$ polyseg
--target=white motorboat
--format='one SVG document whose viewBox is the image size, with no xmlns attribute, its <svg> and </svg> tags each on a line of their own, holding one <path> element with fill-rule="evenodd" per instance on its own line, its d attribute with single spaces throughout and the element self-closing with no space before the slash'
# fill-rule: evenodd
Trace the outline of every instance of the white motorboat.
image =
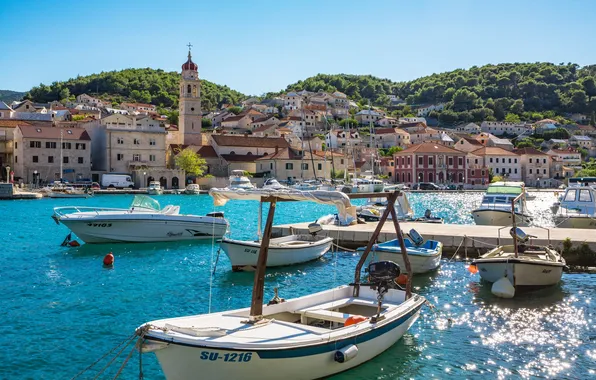
<svg viewBox="0 0 596 380">
<path fill-rule="evenodd" d="M 408 257 L 412 266 L 412 270 L 414 274 L 424 273 L 436 270 L 440 266 L 443 246 L 442 242 L 431 240 L 425 240 L 414 230 L 410 230 L 408 237 L 404 239 L 404 243 Z M 397 238 L 386 242 L 373 245 L 372 250 L 378 261 L 392 261 L 403 267 L 405 265 L 402 258 L 401 251 L 401 247 Z M 359 252 L 364 248 L 358 248 Z"/>
<path fill-rule="evenodd" d="M 558 203 L 558 207 L 555 210 L 554 220 L 557 227 L 564 228 L 573 228 L 596 229 L 596 191 L 593 187 L 587 186 L 575 187 L 568 187 Z"/>
<path fill-rule="evenodd" d="M 523 182 L 496 182 L 489 185 L 480 205 L 472 213 L 473 219 L 477 225 L 485 225 L 506 226 L 512 224 L 511 201 L 525 192 L 525 186 Z M 532 222 L 532 218 L 527 212 L 525 199 L 522 195 L 516 202 L 515 209 L 516 225 L 523 226 L 527 226 Z"/>
<path fill-rule="evenodd" d="M 288 187 L 282 185 L 274 178 L 269 178 L 264 182 L 263 189 L 273 190 L 277 190 L 288 189 Z"/>
<path fill-rule="evenodd" d="M 87 198 L 93 195 L 92 189 L 77 189 L 73 187 L 63 183 L 55 182 L 52 186 L 44 188 L 40 191 L 50 198 Z"/>
<path fill-rule="evenodd" d="M 159 195 L 163 194 L 163 189 L 159 181 L 151 181 L 147 190 L 147 193 L 150 195 Z"/>
<path fill-rule="evenodd" d="M 526 235 L 520 228 L 513 227 L 510 231 L 514 241 L 513 245 L 498 246 L 472 262 L 472 271 L 478 271 L 483 280 L 493 283 L 492 292 L 499 297 L 510 298 L 515 295 L 515 289 L 519 287 L 543 287 L 556 284 L 560 281 L 565 265 L 565 261 L 560 254 L 549 246 L 537 246 L 525 243 L 535 236 Z"/>
<path fill-rule="evenodd" d="M 256 188 L 250 181 L 243 170 L 232 170 L 232 174 L 229 178 L 230 183 L 228 187 L 230 189 L 238 189 L 251 190 Z"/>
<path fill-rule="evenodd" d="M 170 380 L 205 379 L 237 379 L 258 380 L 281 379 L 318 379 L 342 372 L 359 365 L 382 353 L 399 340 L 416 320 L 425 301 L 423 297 L 411 293 L 411 272 L 405 292 L 394 283 L 400 272 L 399 266 L 392 262 L 375 262 L 368 265 L 368 283 L 360 282 L 360 273 L 370 249 L 364 252 L 356 268 L 354 283 L 297 298 L 285 300 L 276 295 L 267 305 L 263 305 L 263 290 L 270 235 L 277 200 L 320 200 L 324 194 L 290 195 L 285 192 L 262 193 L 263 198 L 271 201 L 263 242 L 259 252 L 250 308 L 208 314 L 158 320 L 144 324 L 137 329 L 141 353 L 154 352 L 166 377 Z M 227 196 L 220 193 L 213 197 L 216 203 Z M 382 226 L 380 222 L 374 234 L 379 233 Z M 341 206 L 343 213 L 349 208 Z M 246 199 L 239 193 L 238 199 Z M 250 192 L 239 192 L 251 196 Z"/>
<path fill-rule="evenodd" d="M 325 237 L 313 235 L 291 235 L 283 237 L 271 239 L 269 246 L 269 252 L 267 260 L 267 267 L 272 267 L 290 265 L 316 260 L 325 254 L 331 247 L 333 240 L 331 237 Z M 233 271 L 253 270 L 256 268 L 258 255 L 261 243 L 260 241 L 245 241 L 230 239 L 224 237 L 220 243 L 220 246 L 231 262 Z"/>
<path fill-rule="evenodd" d="M 186 215 L 179 213 L 180 206 L 168 205 L 161 210 L 158 201 L 146 196 L 136 195 L 129 209 L 69 206 L 55 208 L 52 217 L 58 224 L 62 223 L 86 243 L 158 242 L 221 238 L 226 232 L 229 227 L 221 212 L 211 213 L 206 216 Z"/>
<path fill-rule="evenodd" d="M 189 195 L 196 195 L 200 194 L 200 186 L 197 184 L 192 183 L 192 184 L 187 185 L 184 191 L 184 194 Z"/>
<path fill-rule="evenodd" d="M 312 180 L 305 180 L 307 181 L 302 181 L 292 186 L 293 190 L 304 191 L 313 191 L 318 189 L 319 185 L 316 181 Z"/>
</svg>

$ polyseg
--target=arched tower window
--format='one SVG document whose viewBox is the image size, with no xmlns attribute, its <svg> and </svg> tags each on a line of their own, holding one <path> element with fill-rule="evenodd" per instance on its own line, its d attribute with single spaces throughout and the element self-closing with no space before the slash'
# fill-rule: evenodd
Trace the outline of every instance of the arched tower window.
<svg viewBox="0 0 596 380">
<path fill-rule="evenodd" d="M 190 94 L 191 94 L 191 87 L 190 83 L 187 87 L 187 93 Z"/>
</svg>

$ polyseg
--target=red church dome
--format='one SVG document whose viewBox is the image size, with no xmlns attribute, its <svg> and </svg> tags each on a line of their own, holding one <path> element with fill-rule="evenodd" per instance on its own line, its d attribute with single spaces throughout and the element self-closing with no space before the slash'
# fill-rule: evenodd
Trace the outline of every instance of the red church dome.
<svg viewBox="0 0 596 380">
<path fill-rule="evenodd" d="M 188 70 L 197 71 L 199 66 L 192 61 L 190 51 L 189 51 L 188 55 L 188 59 L 182 66 L 182 70 Z"/>
</svg>

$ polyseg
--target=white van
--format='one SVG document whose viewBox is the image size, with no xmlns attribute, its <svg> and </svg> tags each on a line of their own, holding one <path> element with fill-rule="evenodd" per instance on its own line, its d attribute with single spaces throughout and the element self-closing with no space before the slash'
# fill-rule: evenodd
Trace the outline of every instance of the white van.
<svg viewBox="0 0 596 380">
<path fill-rule="evenodd" d="M 134 183 L 130 175 L 126 174 L 103 174 L 101 181 L 101 188 L 134 188 Z"/>
</svg>

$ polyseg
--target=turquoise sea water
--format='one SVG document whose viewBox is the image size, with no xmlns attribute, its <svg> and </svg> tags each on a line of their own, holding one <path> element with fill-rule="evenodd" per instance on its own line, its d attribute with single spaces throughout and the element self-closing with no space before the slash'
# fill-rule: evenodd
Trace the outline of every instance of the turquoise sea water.
<svg viewBox="0 0 596 380">
<path fill-rule="evenodd" d="M 78 248 L 59 247 L 68 230 L 50 219 L 53 207 L 63 205 L 127 207 L 133 196 L 107 195 L 84 200 L 0 201 L 2 244 L 0 256 L 4 265 L 0 273 L 0 379 L 55 379 L 70 378 L 130 335 L 138 325 L 150 320 L 245 307 L 249 305 L 253 273 L 231 273 L 227 258 L 222 254 L 211 280 L 211 263 L 217 251 L 210 243 L 84 245 Z M 513 300 L 496 299 L 461 262 L 450 263 L 445 260 L 439 272 L 415 278 L 416 291 L 429 299 L 438 311 L 425 307 L 421 317 L 406 336 L 388 351 L 362 366 L 334 377 L 338 379 L 362 379 L 519 377 L 586 378 L 596 376 L 596 339 L 594 295 L 596 291 L 596 276 L 585 274 L 565 274 L 562 283 L 556 287 L 522 295 Z M 267 271 L 265 300 L 273 297 L 272 287 L 278 286 L 282 297 L 291 298 L 350 282 L 358 256 L 345 252 L 326 255 L 322 261 Z M 466 213 L 480 199 L 481 194 L 454 194 L 414 194 L 410 198 L 418 215 L 428 207 L 451 222 L 472 223 Z M 256 229 L 258 209 L 257 202 L 232 201 L 222 208 L 231 224 L 232 237 L 253 239 Z M 280 203 L 274 220 L 276 224 L 315 220 L 320 215 L 333 212 L 332 207 L 305 203 Z M 204 214 L 215 209 L 209 196 L 172 196 L 155 197 L 163 204 L 179 204 L 183 212 Z M 145 379 L 162 379 L 163 375 L 153 354 L 142 356 Z M 138 378 L 138 358 L 135 354 L 124 371 L 121 378 Z M 102 257 L 111 250 L 117 261 L 113 269 L 102 268 Z M 121 358 L 103 378 L 111 378 L 125 358 Z M 549 203 L 552 195 L 536 201 L 536 208 Z"/>
</svg>

